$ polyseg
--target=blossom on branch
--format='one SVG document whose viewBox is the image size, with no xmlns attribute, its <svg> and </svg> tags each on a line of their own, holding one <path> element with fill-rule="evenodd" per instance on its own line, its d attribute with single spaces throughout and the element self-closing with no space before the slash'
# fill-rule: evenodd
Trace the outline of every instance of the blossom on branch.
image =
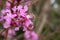
<svg viewBox="0 0 60 40">
<path fill-rule="evenodd" d="M 10 3 L 8 1 L 6 2 L 6 8 L 1 11 L 2 14 L 1 17 L 3 17 L 0 19 L 1 21 L 4 21 L 3 26 L 4 29 L 8 29 L 8 35 L 12 35 L 13 36 L 13 35 L 16 35 L 16 32 L 15 31 L 19 31 L 19 28 L 21 28 L 22 26 L 23 30 L 25 33 L 24 33 L 24 36 L 26 40 L 38 40 L 38 37 L 37 34 L 33 30 L 34 28 L 33 22 L 31 20 L 33 18 L 33 15 L 30 15 L 28 14 L 28 5 L 24 5 L 24 6 L 20 4 L 19 5 L 14 5 L 13 7 L 11 7 L 12 4 Z M 15 0 L 16 2 L 15 4 L 18 3 L 17 0 Z M 14 3 L 13 4 L 14 4 Z M 2 20 L 1 19 L 2 19 Z"/>
</svg>

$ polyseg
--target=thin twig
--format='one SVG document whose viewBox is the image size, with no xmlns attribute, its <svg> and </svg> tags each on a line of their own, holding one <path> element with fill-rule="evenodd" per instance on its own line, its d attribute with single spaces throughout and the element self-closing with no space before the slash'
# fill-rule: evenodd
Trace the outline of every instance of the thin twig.
<svg viewBox="0 0 60 40">
<path fill-rule="evenodd" d="M 1 29 L 0 32 L 0 36 L 5 30 L 5 29 Z"/>
<path fill-rule="evenodd" d="M 6 30 L 5 40 L 7 40 L 8 34 L 8 30 Z"/>
<path fill-rule="evenodd" d="M 47 20 L 47 13 L 49 12 L 50 8 L 50 0 L 46 0 L 46 1 L 43 8 L 42 7 L 42 12 L 41 13 L 43 17 L 42 17 L 42 21 L 38 28 L 37 27 L 37 31 L 36 31 L 39 36 L 42 31 Z M 40 19 L 41 18 L 40 15 L 38 19 Z M 41 21 L 39 20 L 38 20 L 39 22 Z"/>
</svg>

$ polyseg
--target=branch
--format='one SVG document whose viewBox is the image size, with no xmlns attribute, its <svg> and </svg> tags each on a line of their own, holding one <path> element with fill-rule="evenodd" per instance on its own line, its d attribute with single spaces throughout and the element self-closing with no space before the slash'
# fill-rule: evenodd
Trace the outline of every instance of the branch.
<svg viewBox="0 0 60 40">
<path fill-rule="evenodd" d="M 12 39 L 13 40 L 19 40 L 20 39 L 25 35 L 21 34 L 17 36 Z"/>
<path fill-rule="evenodd" d="M 50 0 L 46 0 L 46 1 L 43 8 L 42 7 L 42 11 L 38 19 L 38 22 L 36 22 L 40 24 L 38 25 L 37 23 L 38 27 L 39 28 L 35 27 L 37 28 L 36 31 L 36 32 L 39 36 L 42 31 L 47 20 L 48 15 L 47 17 L 47 15 L 50 10 Z M 39 23 L 40 21 L 41 16 L 42 16 L 42 20 L 41 24 Z"/>
<path fill-rule="evenodd" d="M 6 30 L 4 29 L 0 29 L 0 35 Z"/>
</svg>

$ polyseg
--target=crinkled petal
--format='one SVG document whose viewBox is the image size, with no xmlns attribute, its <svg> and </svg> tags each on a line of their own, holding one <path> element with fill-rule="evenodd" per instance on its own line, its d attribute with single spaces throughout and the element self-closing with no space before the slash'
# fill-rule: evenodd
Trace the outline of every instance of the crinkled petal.
<svg viewBox="0 0 60 40">
<path fill-rule="evenodd" d="M 16 35 L 15 32 L 15 30 L 11 29 L 9 29 L 8 32 L 9 35 Z"/>
<path fill-rule="evenodd" d="M 18 31 L 19 29 L 19 27 L 15 27 L 15 31 Z"/>
<path fill-rule="evenodd" d="M 24 11 L 28 11 L 28 6 L 26 4 L 24 7 Z"/>
</svg>

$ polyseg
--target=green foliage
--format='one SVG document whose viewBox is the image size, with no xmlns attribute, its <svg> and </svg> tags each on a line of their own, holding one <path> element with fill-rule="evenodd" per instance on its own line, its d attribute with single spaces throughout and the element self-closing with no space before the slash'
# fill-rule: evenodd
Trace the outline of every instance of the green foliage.
<svg viewBox="0 0 60 40">
<path fill-rule="evenodd" d="M 56 1 L 60 6 L 60 0 L 56 0 Z"/>
<path fill-rule="evenodd" d="M 23 30 L 23 28 L 20 28 L 19 31 L 16 32 L 16 34 L 17 36 L 24 33 Z"/>
<path fill-rule="evenodd" d="M 0 34 L 0 40 L 3 40 L 3 38 Z"/>
</svg>

